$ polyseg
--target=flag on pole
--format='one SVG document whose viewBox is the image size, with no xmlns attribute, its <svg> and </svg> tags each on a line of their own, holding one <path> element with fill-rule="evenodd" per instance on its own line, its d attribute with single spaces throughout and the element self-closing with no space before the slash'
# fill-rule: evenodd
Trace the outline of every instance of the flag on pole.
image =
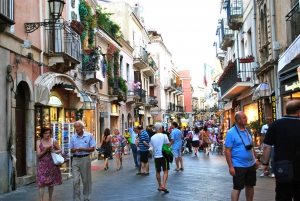
<svg viewBox="0 0 300 201">
<path fill-rule="evenodd" d="M 207 86 L 206 72 L 206 63 L 204 63 L 204 85 Z"/>
</svg>

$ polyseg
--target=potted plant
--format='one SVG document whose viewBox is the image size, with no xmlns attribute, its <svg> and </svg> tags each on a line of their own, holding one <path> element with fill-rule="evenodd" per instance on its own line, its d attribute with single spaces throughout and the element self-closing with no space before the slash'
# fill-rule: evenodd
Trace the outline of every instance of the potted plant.
<svg viewBox="0 0 300 201">
<path fill-rule="evenodd" d="M 87 30 L 86 29 L 85 26 L 78 21 L 76 20 L 72 20 L 70 24 L 70 26 L 77 34 L 82 35 L 83 31 Z"/>
<path fill-rule="evenodd" d="M 239 61 L 241 63 L 249 63 L 254 62 L 254 57 L 251 55 L 249 55 L 244 58 L 240 58 Z"/>
<path fill-rule="evenodd" d="M 247 81 L 249 82 L 251 79 L 250 77 L 247 77 L 246 80 Z"/>
</svg>

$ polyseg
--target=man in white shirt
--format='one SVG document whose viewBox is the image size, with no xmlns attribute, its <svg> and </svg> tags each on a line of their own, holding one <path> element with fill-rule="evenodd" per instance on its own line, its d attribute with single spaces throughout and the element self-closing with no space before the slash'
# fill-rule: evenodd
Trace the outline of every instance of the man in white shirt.
<svg viewBox="0 0 300 201">
<path fill-rule="evenodd" d="M 153 152 L 155 163 L 156 172 L 156 176 L 159 187 L 158 186 L 158 191 L 164 191 L 165 193 L 169 193 L 169 192 L 166 187 L 166 184 L 168 176 L 168 170 L 170 169 L 169 164 L 162 154 L 162 148 L 163 144 L 169 144 L 169 141 L 167 135 L 163 134 L 162 123 L 156 123 L 154 127 L 155 127 L 156 133 L 151 138 L 150 143 L 153 148 Z M 161 167 L 163 170 L 163 183 L 161 183 L 161 175 L 160 177 Z"/>
<path fill-rule="evenodd" d="M 268 129 L 270 125 L 273 121 L 272 117 L 267 117 L 266 122 L 268 123 L 264 125 L 263 125 L 261 129 L 260 141 L 261 143 L 260 142 L 261 146 L 261 149 L 263 149 L 263 142 L 265 137 L 265 133 L 266 134 Z"/>
</svg>

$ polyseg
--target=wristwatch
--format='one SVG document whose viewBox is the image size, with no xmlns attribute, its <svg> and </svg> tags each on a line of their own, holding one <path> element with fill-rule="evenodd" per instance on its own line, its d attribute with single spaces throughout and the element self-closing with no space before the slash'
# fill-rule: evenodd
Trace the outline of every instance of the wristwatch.
<svg viewBox="0 0 300 201">
<path fill-rule="evenodd" d="M 269 163 L 264 163 L 261 165 L 268 166 L 269 166 Z"/>
</svg>

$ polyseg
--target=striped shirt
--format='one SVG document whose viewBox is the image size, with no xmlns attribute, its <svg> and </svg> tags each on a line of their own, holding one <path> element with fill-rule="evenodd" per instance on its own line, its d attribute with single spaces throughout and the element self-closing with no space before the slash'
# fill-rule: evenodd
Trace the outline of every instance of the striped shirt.
<svg viewBox="0 0 300 201">
<path fill-rule="evenodd" d="M 144 145 L 143 142 L 144 140 L 148 145 L 150 141 L 148 133 L 144 130 L 140 133 L 139 141 L 139 145 L 140 151 L 148 151 L 149 147 Z"/>
</svg>

